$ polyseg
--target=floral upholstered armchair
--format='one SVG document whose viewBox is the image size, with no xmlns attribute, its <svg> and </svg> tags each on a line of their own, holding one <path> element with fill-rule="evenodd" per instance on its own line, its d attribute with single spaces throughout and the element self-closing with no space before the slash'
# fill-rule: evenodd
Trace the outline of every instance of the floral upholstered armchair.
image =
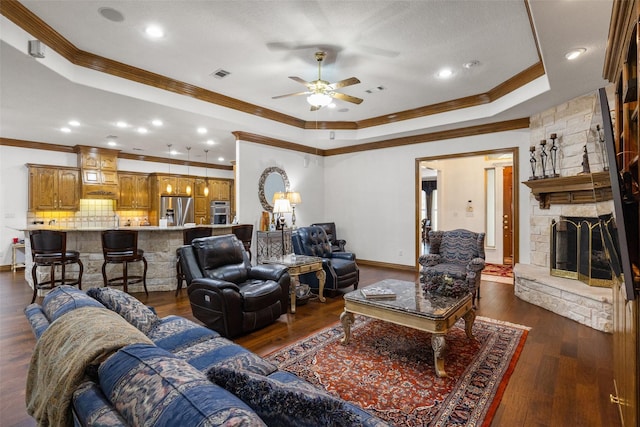
<svg viewBox="0 0 640 427">
<path fill-rule="evenodd" d="M 429 231 L 429 238 L 430 245 L 429 253 L 419 257 L 419 262 L 422 267 L 420 273 L 420 282 L 429 283 L 445 275 L 458 280 L 465 280 L 469 290 L 473 295 L 473 303 L 480 298 L 480 286 L 481 272 L 485 266 L 485 260 L 484 245 L 485 233 L 478 233 L 462 229 L 458 229 L 450 231 Z"/>
</svg>

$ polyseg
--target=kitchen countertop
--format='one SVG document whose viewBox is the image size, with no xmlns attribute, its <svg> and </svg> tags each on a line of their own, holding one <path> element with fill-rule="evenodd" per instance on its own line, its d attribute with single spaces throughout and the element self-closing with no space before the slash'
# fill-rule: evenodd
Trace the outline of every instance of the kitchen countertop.
<svg viewBox="0 0 640 427">
<path fill-rule="evenodd" d="M 147 231 L 181 231 L 185 229 L 199 227 L 206 227 L 216 229 L 222 229 L 231 228 L 233 224 L 218 224 L 214 225 L 208 224 L 189 226 L 169 226 L 165 227 L 153 226 L 132 226 L 110 227 L 99 226 L 91 227 L 67 227 L 55 225 L 48 225 L 34 224 L 26 227 L 18 228 L 12 228 L 19 231 L 44 230 L 49 230 L 77 232 L 88 231 L 99 231 L 115 229 Z"/>
</svg>

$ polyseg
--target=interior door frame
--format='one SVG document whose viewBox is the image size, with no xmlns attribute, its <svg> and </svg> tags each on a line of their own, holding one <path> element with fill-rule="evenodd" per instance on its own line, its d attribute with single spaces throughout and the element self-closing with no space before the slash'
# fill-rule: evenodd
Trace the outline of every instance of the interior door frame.
<svg viewBox="0 0 640 427">
<path fill-rule="evenodd" d="M 512 214 L 513 226 L 513 266 L 519 261 L 519 184 L 519 166 L 518 147 L 507 147 L 499 149 L 460 153 L 437 156 L 420 157 L 415 159 L 415 182 L 414 186 L 415 192 L 415 210 L 414 214 L 415 222 L 414 226 L 415 232 L 415 268 L 419 271 L 420 266 L 418 262 L 418 258 L 420 253 L 421 236 L 420 229 L 420 211 L 421 183 L 420 162 L 429 161 L 470 157 L 481 156 L 503 153 L 510 153 L 512 156 L 513 176 L 512 174 L 513 194 L 513 210 Z"/>
</svg>

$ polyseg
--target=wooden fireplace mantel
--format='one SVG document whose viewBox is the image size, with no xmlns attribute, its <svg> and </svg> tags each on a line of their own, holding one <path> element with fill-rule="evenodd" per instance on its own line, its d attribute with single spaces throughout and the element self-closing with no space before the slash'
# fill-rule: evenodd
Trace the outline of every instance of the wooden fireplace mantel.
<svg viewBox="0 0 640 427">
<path fill-rule="evenodd" d="M 539 201 L 541 209 L 548 209 L 553 204 L 579 204 L 592 203 L 602 201 L 611 200 L 612 196 L 609 172 L 603 171 L 594 173 L 563 177 L 548 178 L 524 181 L 523 183 L 529 187 L 536 200 Z"/>
</svg>

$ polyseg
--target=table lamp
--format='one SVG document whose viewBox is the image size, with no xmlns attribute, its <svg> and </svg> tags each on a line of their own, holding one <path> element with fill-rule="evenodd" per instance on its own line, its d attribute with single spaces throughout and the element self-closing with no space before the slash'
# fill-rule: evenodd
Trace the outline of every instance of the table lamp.
<svg viewBox="0 0 640 427">
<path fill-rule="evenodd" d="M 285 222 L 284 213 L 289 213 L 292 211 L 290 203 L 288 199 L 283 197 L 275 200 L 273 211 L 274 214 L 278 214 L 277 228 L 281 229 L 282 237 L 282 255 L 284 258 L 285 254 L 284 229 L 286 225 Z"/>
<path fill-rule="evenodd" d="M 287 192 L 286 194 L 286 198 L 288 199 L 291 206 L 292 212 L 292 228 L 296 228 L 295 224 L 296 218 L 295 213 L 295 209 L 296 205 L 301 203 L 301 197 L 299 192 Z"/>
</svg>

